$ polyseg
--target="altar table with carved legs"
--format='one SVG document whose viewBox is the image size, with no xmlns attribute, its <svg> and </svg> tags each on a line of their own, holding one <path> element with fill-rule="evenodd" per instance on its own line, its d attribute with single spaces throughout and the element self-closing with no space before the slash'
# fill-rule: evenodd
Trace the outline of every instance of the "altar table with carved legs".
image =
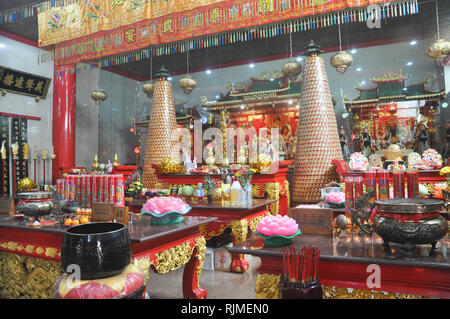
<svg viewBox="0 0 450 319">
<path fill-rule="evenodd" d="M 391 243 L 389 251 L 384 249 L 382 239 L 377 235 L 362 237 L 355 233 L 349 233 L 339 238 L 336 233 L 331 236 L 321 235 L 301 235 L 293 239 L 293 243 L 299 252 L 304 245 L 310 245 L 320 249 L 319 275 L 323 290 L 322 297 L 326 299 L 375 299 L 419 298 L 430 297 L 446 299 L 450 298 L 450 261 L 447 255 L 450 245 L 450 239 L 449 235 L 440 240 L 436 251 L 431 250 L 431 245 L 416 245 L 416 255 L 412 258 L 403 257 L 399 245 Z M 263 239 L 256 235 L 241 244 L 228 248 L 231 253 L 247 254 L 260 257 L 261 263 L 255 285 L 256 299 L 275 299 L 282 298 L 279 287 L 281 275 L 283 271 L 283 256 L 281 247 L 265 247 Z"/>
<path fill-rule="evenodd" d="M 52 292 L 54 283 L 63 273 L 60 259 L 61 253 L 60 249 L 64 232 L 67 228 L 60 224 L 39 228 L 27 226 L 25 221 L 0 216 L 0 298 L 52 298 Z M 128 226 L 132 247 L 132 262 L 143 270 L 146 276 L 145 284 L 147 285 L 149 278 L 149 269 L 161 275 L 185 265 L 183 276 L 183 297 L 198 299 L 207 297 L 207 291 L 199 286 L 199 281 L 205 257 L 206 247 L 206 242 L 199 229 L 203 225 L 212 222 L 215 218 L 208 217 L 186 216 L 182 223 L 170 225 L 150 225 L 150 216 L 139 216 L 132 214 L 131 221 Z"/>
<path fill-rule="evenodd" d="M 227 228 L 231 229 L 232 240 L 234 245 L 242 244 L 247 238 L 249 228 L 254 233 L 261 219 L 270 214 L 270 205 L 277 200 L 273 199 L 269 200 L 263 199 L 253 199 L 252 206 L 222 206 L 221 202 L 213 202 L 209 204 L 196 205 L 191 204 L 192 210 L 186 215 L 191 216 L 199 216 L 212 217 L 216 218 L 214 221 L 200 226 L 200 230 L 204 238 L 208 240 L 216 236 L 220 236 Z M 250 265 L 243 254 L 232 254 L 231 272 L 244 273 Z M 145 201 L 140 200 L 136 200 L 129 204 L 130 210 L 135 213 L 139 213 Z"/>
<path fill-rule="evenodd" d="M 293 161 L 286 161 L 279 161 L 279 168 L 276 173 L 270 174 L 263 174 L 257 173 L 252 176 L 252 197 L 256 199 L 260 199 L 264 198 L 276 200 L 268 207 L 272 215 L 287 215 L 290 205 L 290 200 L 289 183 L 287 180 L 287 174 L 289 170 L 288 166 L 293 164 Z M 167 184 L 171 186 L 177 186 L 190 185 L 196 189 L 199 182 L 203 184 L 206 174 L 159 174 L 157 169 L 155 169 L 156 174 L 159 182 Z M 210 174 L 211 177 L 215 179 L 221 179 L 222 175 L 218 174 Z"/>
<path fill-rule="evenodd" d="M 269 207 L 275 200 L 253 199 L 252 206 L 248 207 L 244 206 L 228 206 L 222 207 L 220 203 L 215 203 L 199 205 L 192 205 L 192 210 L 187 214 L 190 216 L 209 216 L 216 217 L 216 220 L 200 226 L 201 231 L 206 240 L 208 240 L 215 236 L 221 235 L 227 228 L 231 229 L 233 245 L 237 245 L 243 243 L 247 238 L 248 230 L 255 232 L 260 220 L 266 216 L 270 215 Z M 232 254 L 231 271 L 238 273 L 244 273 L 250 265 L 243 254 Z"/>
</svg>

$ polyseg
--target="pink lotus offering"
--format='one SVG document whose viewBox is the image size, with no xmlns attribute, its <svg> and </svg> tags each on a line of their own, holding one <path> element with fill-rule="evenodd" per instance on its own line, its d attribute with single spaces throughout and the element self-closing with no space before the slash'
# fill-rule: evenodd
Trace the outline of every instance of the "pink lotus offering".
<svg viewBox="0 0 450 319">
<path fill-rule="evenodd" d="M 283 216 L 277 215 L 276 216 L 270 215 L 262 219 L 256 229 L 257 232 L 265 236 L 270 236 L 279 235 L 288 237 L 295 234 L 298 230 L 298 225 L 295 220 L 287 216 Z"/>
<path fill-rule="evenodd" d="M 151 212 L 160 215 L 164 214 L 168 212 L 184 212 L 189 206 L 181 199 L 177 197 L 171 197 L 164 196 L 160 197 L 154 197 L 148 200 L 143 207 L 143 211 Z"/>
<path fill-rule="evenodd" d="M 345 193 L 343 192 L 335 192 L 328 194 L 326 198 L 324 199 L 328 202 L 336 203 L 340 203 L 345 202 Z"/>
</svg>

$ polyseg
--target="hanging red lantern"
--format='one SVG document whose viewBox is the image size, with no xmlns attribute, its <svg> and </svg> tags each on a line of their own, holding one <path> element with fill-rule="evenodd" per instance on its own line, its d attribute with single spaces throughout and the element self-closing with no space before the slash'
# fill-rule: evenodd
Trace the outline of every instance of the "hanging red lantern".
<svg viewBox="0 0 450 319">
<path fill-rule="evenodd" d="M 139 147 L 135 147 L 134 151 L 136 153 L 134 154 L 139 154 L 140 152 L 140 148 Z"/>
</svg>

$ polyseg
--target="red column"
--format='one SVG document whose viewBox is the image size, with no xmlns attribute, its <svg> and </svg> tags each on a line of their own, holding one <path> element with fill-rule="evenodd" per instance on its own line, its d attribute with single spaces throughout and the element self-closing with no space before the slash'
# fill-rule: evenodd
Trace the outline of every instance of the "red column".
<svg viewBox="0 0 450 319">
<path fill-rule="evenodd" d="M 55 74 L 53 82 L 53 109 L 52 142 L 56 156 L 55 160 L 52 163 L 52 181 L 54 185 L 57 178 L 61 178 L 61 174 L 65 171 L 75 166 L 75 121 L 76 99 L 76 72 L 68 72 L 68 67 L 59 67 L 55 66 Z"/>
</svg>

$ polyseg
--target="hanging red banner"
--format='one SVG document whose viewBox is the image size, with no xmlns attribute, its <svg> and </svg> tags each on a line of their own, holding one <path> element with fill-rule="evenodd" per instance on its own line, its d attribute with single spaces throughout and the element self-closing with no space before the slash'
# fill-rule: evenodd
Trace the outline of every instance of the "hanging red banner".
<svg viewBox="0 0 450 319">
<path fill-rule="evenodd" d="M 179 43 L 164 54 L 230 43 L 309 29 L 321 28 L 330 25 L 369 20 L 369 11 L 357 9 L 372 5 L 377 5 L 369 8 L 377 20 L 400 15 L 412 14 L 418 11 L 417 0 L 410 0 L 401 4 L 386 5 L 394 0 L 205 0 L 195 1 L 179 0 L 156 1 L 144 0 L 131 0 L 79 1 L 73 0 L 71 4 L 60 7 L 51 7 L 40 12 L 38 16 L 39 32 L 39 47 L 54 47 L 56 65 L 64 65 L 87 61 L 159 45 Z M 182 43 L 184 40 L 203 38 L 199 43 Z M 336 14 L 326 14 L 334 11 L 341 11 Z M 300 26 L 299 18 L 305 18 Z M 130 61 L 115 61 L 121 63 Z M 187 45 L 200 47 L 186 47 Z"/>
</svg>

